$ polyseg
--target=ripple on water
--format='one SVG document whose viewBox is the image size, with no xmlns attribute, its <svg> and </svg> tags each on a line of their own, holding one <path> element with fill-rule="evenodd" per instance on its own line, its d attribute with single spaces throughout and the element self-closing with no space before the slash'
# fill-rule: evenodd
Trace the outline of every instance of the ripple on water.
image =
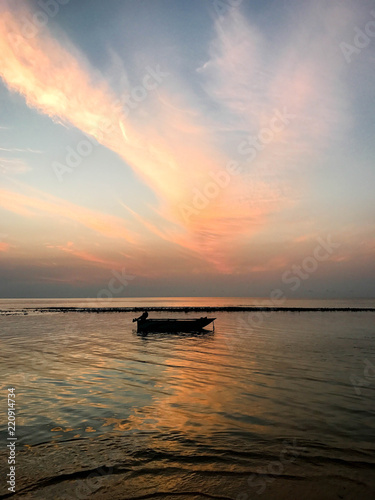
<svg viewBox="0 0 375 500">
<path fill-rule="evenodd" d="M 86 477 L 100 467 L 107 467 L 98 488 L 89 491 L 91 497 L 115 499 L 118 492 L 127 490 L 130 498 L 157 492 L 189 491 L 234 498 L 244 490 L 249 494 L 248 478 L 273 463 L 281 463 L 282 471 L 277 475 L 280 489 L 288 477 L 302 481 L 323 475 L 340 477 L 345 482 L 360 477 L 363 485 L 373 463 L 373 445 L 375 434 L 373 399 L 375 383 L 369 382 L 358 395 L 350 379 L 351 375 L 364 376 L 364 360 L 374 360 L 374 313 L 274 313 L 255 328 L 247 322 L 247 313 L 216 313 L 215 332 L 197 335 L 136 335 L 131 313 L 82 314 L 72 313 L 31 316 L 8 316 L 1 318 L 4 328 L 1 335 L 1 375 L 5 387 L 11 383 L 17 387 L 17 428 L 19 439 L 19 488 L 47 499 L 70 488 L 89 488 Z M 295 460 L 284 463 L 285 445 Z M 6 439 L 6 429 L 2 426 L 0 437 Z"/>
</svg>

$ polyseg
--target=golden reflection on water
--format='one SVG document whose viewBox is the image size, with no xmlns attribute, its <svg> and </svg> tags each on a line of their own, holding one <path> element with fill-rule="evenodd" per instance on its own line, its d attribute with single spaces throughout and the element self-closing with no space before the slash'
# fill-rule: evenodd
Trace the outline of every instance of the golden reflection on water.
<svg viewBox="0 0 375 500">
<path fill-rule="evenodd" d="M 348 380 L 350 370 L 360 369 L 373 350 L 373 315 L 367 315 L 358 329 L 359 318 L 352 314 L 331 316 L 322 314 L 306 316 L 283 313 L 273 315 L 259 327 L 251 328 L 235 314 L 220 313 L 214 333 L 198 335 L 137 335 L 131 322 L 133 315 L 113 314 L 93 316 L 79 314 L 18 318 L 18 334 L 3 337 L 1 355 L 6 362 L 0 367 L 2 378 L 8 384 L 10 373 L 15 374 L 18 406 L 17 420 L 20 455 L 25 473 L 19 484 L 31 484 L 62 474 L 76 474 L 84 469 L 91 470 L 104 463 L 116 465 L 123 471 L 107 478 L 112 488 L 119 488 L 125 497 L 124 483 L 130 494 L 141 489 L 138 473 L 142 478 L 142 485 L 162 491 L 184 490 L 198 471 L 228 471 L 254 467 L 254 457 L 249 453 L 255 450 L 262 458 L 267 442 L 275 451 L 274 456 L 278 459 L 279 440 L 289 436 L 314 443 L 309 453 L 331 453 L 329 445 L 335 450 L 368 448 L 374 433 L 371 398 L 358 398 Z M 201 475 L 200 480 L 206 491 L 218 491 L 221 478 Z M 76 326 L 75 334 L 61 325 L 69 326 L 69 320 Z M 223 455 L 233 457 L 233 463 L 224 461 Z M 53 493 L 40 498 L 57 498 Z"/>
<path fill-rule="evenodd" d="M 34 417 L 41 415 L 52 423 L 49 430 L 54 433 L 58 427 L 79 436 L 104 429 L 127 433 L 132 430 L 157 431 L 167 432 L 176 430 L 194 436 L 210 433 L 224 432 L 229 429 L 249 431 L 260 434 L 267 432 L 265 415 L 274 413 L 272 390 L 273 381 L 264 369 L 264 359 L 253 354 L 263 348 L 261 338 L 253 335 L 237 336 L 235 344 L 227 339 L 236 334 L 231 316 L 225 315 L 214 332 L 196 336 L 182 335 L 150 335 L 145 338 L 126 332 L 126 341 L 119 341 L 121 335 L 113 335 L 115 346 L 102 337 L 103 326 L 88 322 L 89 330 L 79 343 L 64 341 L 64 350 L 53 353 L 53 345 L 49 346 L 50 352 L 31 365 L 35 372 L 28 379 L 30 390 L 37 383 L 37 393 L 42 395 L 48 403 L 43 409 L 35 410 Z M 19 420 L 20 425 L 25 425 L 28 417 L 20 415 Z M 270 372 L 274 369 L 272 359 L 268 359 Z M 107 411 L 107 416 L 100 416 L 99 410 Z M 78 413 L 85 408 L 81 418 Z M 32 358 L 32 351 L 27 355 Z"/>
<path fill-rule="evenodd" d="M 77 318 L 84 321 L 71 334 L 71 328 L 49 330 L 46 352 L 40 351 L 41 341 L 37 342 L 37 356 L 35 361 L 35 348 L 28 349 L 28 336 L 24 337 L 22 348 L 24 372 L 29 375 L 23 388 L 25 405 L 31 407 L 36 425 L 39 418 L 50 421 L 49 432 L 59 427 L 77 435 L 99 432 L 103 429 L 126 433 L 132 430 L 159 430 L 165 432 L 176 430 L 193 435 L 222 432 L 241 429 L 259 434 L 268 432 L 277 419 L 273 415 L 278 411 L 275 401 L 283 397 L 280 391 L 280 375 L 287 366 L 288 353 L 283 354 L 284 366 L 280 361 L 280 354 L 271 343 L 267 345 L 269 333 L 263 327 L 256 332 L 240 332 L 241 323 L 231 314 L 222 314 L 214 332 L 197 336 L 182 335 L 150 335 L 145 338 L 135 335 L 121 315 L 111 317 L 111 329 L 106 318 L 90 315 Z M 20 412 L 19 425 L 27 425 L 30 421 L 29 414 Z M 47 322 L 53 325 L 53 317 Z M 41 397 L 46 404 L 40 405 Z"/>
<path fill-rule="evenodd" d="M 259 362 L 255 358 L 247 360 L 238 366 L 228 366 L 228 355 L 226 345 L 219 341 L 219 348 L 211 348 L 211 352 L 205 352 L 205 343 L 203 337 L 201 345 L 195 346 L 193 357 L 191 351 L 176 344 L 169 357 L 165 361 L 165 367 L 156 386 L 164 394 L 153 397 L 152 404 L 142 407 L 135 408 L 129 418 L 132 428 L 145 431 L 158 430 L 165 432 L 170 430 L 183 432 L 192 436 L 201 435 L 234 429 L 244 429 L 249 430 L 249 423 L 236 417 L 237 413 L 250 412 L 253 420 L 251 427 L 253 432 L 262 433 L 263 425 L 254 423 L 262 421 L 266 406 L 271 407 L 272 403 L 256 399 L 250 408 L 244 408 L 244 402 L 240 391 L 245 391 L 249 394 L 257 394 L 259 387 L 266 384 L 266 376 L 258 373 L 255 377 L 254 372 L 258 372 Z M 221 333 L 220 328 L 215 331 L 215 335 L 220 339 Z M 246 380 L 243 380 L 243 369 L 247 372 Z M 124 430 L 129 427 L 124 425 Z M 182 338 L 181 342 L 187 340 Z"/>
</svg>

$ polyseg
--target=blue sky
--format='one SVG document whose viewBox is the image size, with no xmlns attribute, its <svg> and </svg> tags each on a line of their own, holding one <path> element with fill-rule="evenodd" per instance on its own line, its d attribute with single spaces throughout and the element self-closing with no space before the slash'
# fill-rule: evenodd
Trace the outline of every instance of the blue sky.
<svg viewBox="0 0 375 500">
<path fill-rule="evenodd" d="M 0 295 L 4 297 L 47 296 L 97 296 L 116 270 L 135 276 L 121 295 L 269 295 L 289 271 L 309 261 L 321 239 L 332 238 L 339 246 L 307 276 L 293 297 L 372 297 L 374 293 L 374 143 L 375 10 L 372 1 L 194 1 L 51 1 L 1 2 L 0 133 Z"/>
</svg>

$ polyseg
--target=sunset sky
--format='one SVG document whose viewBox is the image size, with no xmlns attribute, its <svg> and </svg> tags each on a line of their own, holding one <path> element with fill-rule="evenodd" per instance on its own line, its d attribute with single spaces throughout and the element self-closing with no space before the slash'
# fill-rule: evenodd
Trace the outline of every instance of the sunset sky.
<svg viewBox="0 0 375 500">
<path fill-rule="evenodd" d="M 110 286 L 113 296 L 268 296 L 275 287 L 290 297 L 374 297 L 375 276 L 374 128 L 375 108 L 375 5 L 373 1 L 325 0 L 54 0 L 0 1 L 0 297 L 95 297 Z M 301 273 L 299 287 L 291 284 L 295 274 Z M 126 287 L 114 282 L 121 275 Z"/>
</svg>

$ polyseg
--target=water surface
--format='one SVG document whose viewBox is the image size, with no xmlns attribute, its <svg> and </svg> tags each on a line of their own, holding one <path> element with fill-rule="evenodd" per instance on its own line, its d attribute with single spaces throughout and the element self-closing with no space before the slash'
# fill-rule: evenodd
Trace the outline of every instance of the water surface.
<svg viewBox="0 0 375 500">
<path fill-rule="evenodd" d="M 370 498 L 373 492 L 373 478 L 375 428 L 374 409 L 374 312 L 268 312 L 258 321 L 251 320 L 248 312 L 216 312 L 215 331 L 198 334 L 159 334 L 139 335 L 134 331 L 133 313 L 108 313 L 104 314 L 67 312 L 50 314 L 3 316 L 1 320 L 1 367 L 2 395 L 10 385 L 17 391 L 17 497 L 38 499 L 89 498 L 227 498 L 244 500 L 250 498 L 291 498 L 303 494 L 309 498 Z M 2 419 L 0 439 L 5 444 L 7 435 Z M 333 496 L 324 496 L 328 486 Z M 156 317 L 166 316 L 164 312 L 152 314 Z M 0 493 L 6 495 L 4 481 Z M 170 312 L 170 318 L 182 315 Z"/>
</svg>

